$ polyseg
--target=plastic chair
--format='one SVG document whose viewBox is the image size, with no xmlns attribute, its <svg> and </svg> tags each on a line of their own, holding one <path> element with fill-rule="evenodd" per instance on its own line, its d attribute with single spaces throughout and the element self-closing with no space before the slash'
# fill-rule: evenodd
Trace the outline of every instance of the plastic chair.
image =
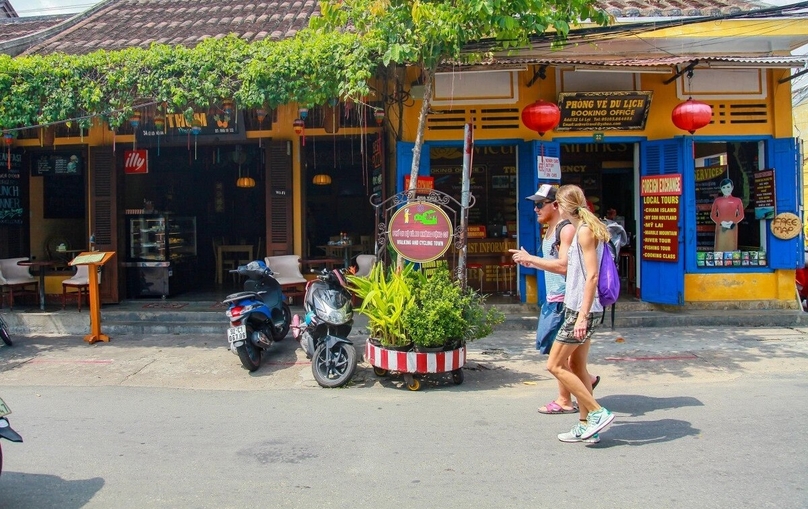
<svg viewBox="0 0 808 509">
<path fill-rule="evenodd" d="M 7 292 L 9 296 L 9 308 L 13 310 L 14 296 L 14 290 L 17 289 L 19 293 L 36 295 L 39 289 L 39 280 L 31 275 L 28 267 L 18 265 L 17 261 L 28 261 L 27 257 L 21 258 L 12 258 L 0 260 L 0 307 L 1 309 Z M 28 288 L 31 285 L 32 289 Z"/>
<path fill-rule="evenodd" d="M 68 294 L 75 294 L 77 297 L 78 307 L 78 311 L 81 311 L 82 298 L 86 295 L 89 306 L 89 272 L 88 265 L 76 265 L 76 274 L 70 278 L 62 282 L 63 291 L 62 296 L 62 309 L 66 308 L 66 301 Z M 101 283 L 101 270 L 98 273 L 98 282 Z M 76 292 L 67 291 L 72 288 Z"/>
<path fill-rule="evenodd" d="M 375 263 L 376 263 L 376 256 L 371 254 L 361 254 L 356 257 L 357 268 L 358 266 L 355 276 L 367 276 Z"/>
<path fill-rule="evenodd" d="M 291 302 L 293 297 L 302 296 L 305 294 L 305 286 L 307 281 L 303 276 L 300 269 L 300 258 L 296 255 L 281 255 L 277 256 L 268 256 L 264 258 L 266 264 L 276 274 L 275 278 L 280 285 L 284 294 Z"/>
</svg>

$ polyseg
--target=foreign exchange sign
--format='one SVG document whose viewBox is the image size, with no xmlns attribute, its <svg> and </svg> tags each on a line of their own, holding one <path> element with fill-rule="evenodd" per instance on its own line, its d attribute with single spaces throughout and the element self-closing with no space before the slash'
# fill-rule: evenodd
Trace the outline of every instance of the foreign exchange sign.
<svg viewBox="0 0 808 509">
<path fill-rule="evenodd" d="M 652 91 L 634 91 L 632 92 L 593 92 L 559 93 L 559 107 L 561 111 L 561 120 L 555 131 L 593 131 L 616 130 L 644 130 L 652 96 Z"/>
<path fill-rule="evenodd" d="M 682 176 L 678 175 L 645 176 L 641 180 L 642 217 L 642 233 L 641 256 L 643 260 L 675 262 L 678 260 L 678 225 L 682 187 Z"/>
<path fill-rule="evenodd" d="M 439 207 L 435 205 L 416 201 L 405 205 L 395 212 L 390 220 L 389 229 L 389 237 L 391 245 L 399 255 L 408 260 L 419 263 L 435 260 L 443 255 L 450 246 L 453 235 L 453 228 L 450 220 L 446 213 Z"/>
</svg>

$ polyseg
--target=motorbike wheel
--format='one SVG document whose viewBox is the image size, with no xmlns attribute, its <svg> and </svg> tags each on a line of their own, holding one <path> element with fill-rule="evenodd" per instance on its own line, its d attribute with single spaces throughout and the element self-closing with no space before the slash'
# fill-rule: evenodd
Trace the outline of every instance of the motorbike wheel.
<svg viewBox="0 0 808 509">
<path fill-rule="evenodd" d="M 244 368 L 251 372 L 255 371 L 260 367 L 262 354 L 262 350 L 254 345 L 250 340 L 253 332 L 253 328 L 250 325 L 246 326 L 247 334 L 247 339 L 242 346 L 237 347 L 236 350 L 239 358 Z"/>
<path fill-rule="evenodd" d="M 325 343 L 320 343 L 315 350 L 312 360 L 312 371 L 315 379 L 321 387 L 332 388 L 339 387 L 347 383 L 353 375 L 356 368 L 356 352 L 352 345 L 344 343 L 339 343 L 335 345 L 330 353 L 332 360 L 330 369 L 328 359 L 329 353 L 326 347 Z"/>
<path fill-rule="evenodd" d="M 0 317 L 0 337 L 5 344 L 9 346 L 13 346 L 13 344 L 8 331 L 8 328 L 4 320 Z"/>
<path fill-rule="evenodd" d="M 287 303 L 282 303 L 282 310 L 284 317 L 284 323 L 283 327 L 279 331 L 273 328 L 272 333 L 272 339 L 276 342 L 280 341 L 285 338 L 289 331 L 292 319 L 291 309 Z"/>
</svg>

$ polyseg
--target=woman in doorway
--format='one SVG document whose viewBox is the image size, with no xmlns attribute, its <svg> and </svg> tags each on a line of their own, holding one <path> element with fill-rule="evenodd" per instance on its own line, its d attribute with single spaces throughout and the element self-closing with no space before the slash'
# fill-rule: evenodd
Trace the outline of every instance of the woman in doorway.
<svg viewBox="0 0 808 509">
<path fill-rule="evenodd" d="M 565 317 L 551 350 L 547 365 L 548 369 L 575 397 L 578 402 L 580 413 L 579 422 L 568 432 L 557 435 L 562 442 L 582 442 L 594 443 L 599 441 L 598 433 L 610 425 L 614 418 L 612 413 L 598 404 L 592 393 L 592 382 L 586 367 L 591 338 L 597 317 L 604 309 L 598 299 L 597 288 L 600 262 L 609 234 L 603 223 L 589 210 L 585 196 L 581 188 L 573 185 L 564 185 L 557 190 L 556 198 L 562 217 L 571 221 L 576 230 L 567 257 L 568 261 L 565 300 Z"/>
</svg>

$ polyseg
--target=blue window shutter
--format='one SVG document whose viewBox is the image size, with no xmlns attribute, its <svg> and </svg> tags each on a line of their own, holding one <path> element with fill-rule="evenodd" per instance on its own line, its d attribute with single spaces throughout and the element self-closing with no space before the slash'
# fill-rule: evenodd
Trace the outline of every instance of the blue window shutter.
<svg viewBox="0 0 808 509">
<path fill-rule="evenodd" d="M 396 143 L 396 181 L 395 186 L 396 192 L 404 191 L 404 186 L 405 176 L 409 176 L 411 172 L 413 157 L 413 149 L 415 144 L 411 142 L 403 142 L 401 141 Z M 430 149 L 429 144 L 424 143 L 422 147 L 419 163 L 419 176 L 426 176 L 430 175 Z"/>
<path fill-rule="evenodd" d="M 767 167 L 775 168 L 776 214 L 790 212 L 800 216 L 799 206 L 801 189 L 799 182 L 801 168 L 798 159 L 799 153 L 795 138 L 780 138 L 769 141 L 767 153 Z M 779 239 L 772 234 L 767 220 L 766 234 L 767 238 L 767 253 L 770 269 L 794 269 L 802 266 L 802 255 L 803 235 L 801 234 L 793 239 L 785 240 Z"/>
</svg>

